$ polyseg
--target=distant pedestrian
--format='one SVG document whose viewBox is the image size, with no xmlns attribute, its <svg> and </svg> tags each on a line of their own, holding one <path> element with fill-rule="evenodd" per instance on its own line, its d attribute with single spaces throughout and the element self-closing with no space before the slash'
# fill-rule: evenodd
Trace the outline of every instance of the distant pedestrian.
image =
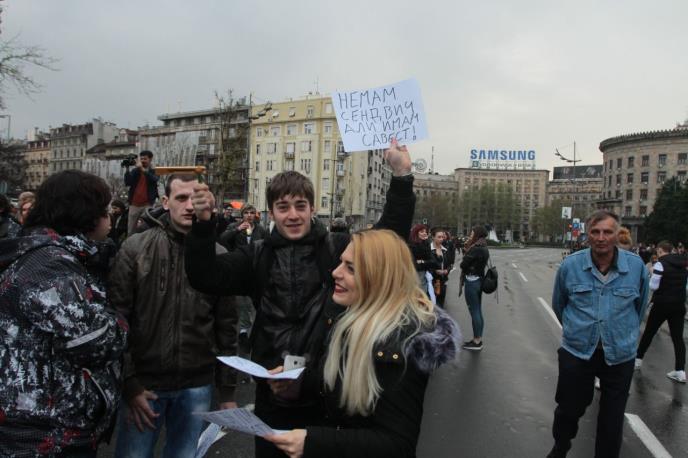
<svg viewBox="0 0 688 458">
<path fill-rule="evenodd" d="M 483 346 L 482 340 L 484 328 L 484 320 L 482 312 L 482 284 L 485 274 L 485 269 L 489 260 L 489 253 L 486 240 L 488 233 L 484 226 L 474 226 L 466 243 L 464 255 L 460 264 L 461 271 L 460 292 L 465 287 L 465 299 L 471 316 L 473 333 L 473 339 L 464 343 L 463 348 L 467 350 L 476 351 L 482 350 Z"/>
<path fill-rule="evenodd" d="M 25 191 L 20 194 L 18 198 L 18 219 L 19 223 L 23 225 L 26 220 L 27 216 L 34 204 L 35 200 L 35 194 L 29 191 Z"/>
<path fill-rule="evenodd" d="M 675 361 L 674 371 L 667 373 L 667 377 L 679 383 L 686 383 L 685 367 L 686 351 L 683 335 L 684 325 L 684 317 L 686 313 L 686 285 L 688 276 L 686 258 L 678 253 L 672 253 L 674 247 L 669 241 L 662 241 L 657 246 L 658 261 L 653 267 L 653 272 L 650 281 L 650 287 L 653 291 L 652 307 L 649 314 L 644 332 L 640 341 L 635 365 L 635 369 L 640 369 L 646 352 L 650 345 L 653 338 L 663 323 L 667 320 L 674 349 Z"/>
<path fill-rule="evenodd" d="M 595 376 L 600 379 L 601 391 L 595 449 L 595 457 L 618 457 L 621 446 L 625 407 L 632 378 L 640 325 L 647 303 L 649 282 L 641 259 L 633 253 L 616 247 L 619 228 L 618 216 L 608 211 L 599 209 L 588 218 L 585 225 L 588 231 L 590 248 L 579 251 L 565 258 L 557 272 L 552 299 L 552 307 L 563 328 L 562 344 L 559 350 L 559 374 L 555 399 L 557 403 L 552 429 L 555 445 L 547 457 L 552 458 L 565 457 L 578 430 L 578 421 L 593 400 Z"/>
<path fill-rule="evenodd" d="M 434 260 L 438 267 L 431 272 L 433 277 L 432 282 L 436 299 L 436 305 L 444 308 L 447 287 L 448 275 L 451 267 L 447 248 L 443 245 L 446 239 L 445 231 L 441 229 L 434 229 L 432 233 L 432 240 L 430 246 L 432 255 Z"/>
<path fill-rule="evenodd" d="M 139 158 L 137 158 L 135 167 L 131 172 L 128 165 L 124 176 L 125 185 L 129 186 L 129 192 L 128 196 L 129 208 L 127 234 L 134 234 L 138 220 L 146 209 L 153 206 L 158 196 L 158 189 L 157 189 L 159 177 L 155 174 L 155 170 L 152 164 L 153 152 L 145 150 L 139 154 Z"/>
<path fill-rule="evenodd" d="M 11 238 L 17 237 L 21 232 L 22 228 L 20 224 L 16 221 L 12 215 L 12 211 L 13 207 L 9 199 L 4 195 L 0 193 L 0 239 Z"/>
<path fill-rule="evenodd" d="M 330 227 L 330 232 L 340 232 L 349 233 L 349 228 L 345 218 L 341 217 L 338 217 L 333 219 L 331 224 Z"/>
<path fill-rule="evenodd" d="M 428 288 L 430 284 L 428 280 L 428 272 L 436 270 L 439 266 L 432 255 L 429 239 L 429 230 L 427 226 L 423 224 L 417 224 L 412 227 L 410 237 L 410 247 L 414 260 L 420 287 L 430 297 Z"/>
<path fill-rule="evenodd" d="M 118 248 L 127 235 L 128 219 L 128 213 L 125 203 L 115 198 L 110 205 L 110 209 L 111 229 L 108 237 L 113 240 Z"/>
</svg>

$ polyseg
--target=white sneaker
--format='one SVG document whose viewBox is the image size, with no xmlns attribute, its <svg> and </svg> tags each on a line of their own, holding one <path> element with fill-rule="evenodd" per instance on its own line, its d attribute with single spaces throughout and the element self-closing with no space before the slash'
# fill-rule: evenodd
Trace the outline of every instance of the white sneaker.
<svg viewBox="0 0 688 458">
<path fill-rule="evenodd" d="M 635 361 L 634 366 L 634 370 L 640 370 L 642 365 L 642 359 L 636 358 Z"/>
<path fill-rule="evenodd" d="M 686 376 L 685 371 L 678 371 L 674 370 L 666 374 L 668 378 L 680 383 L 686 383 Z"/>
</svg>

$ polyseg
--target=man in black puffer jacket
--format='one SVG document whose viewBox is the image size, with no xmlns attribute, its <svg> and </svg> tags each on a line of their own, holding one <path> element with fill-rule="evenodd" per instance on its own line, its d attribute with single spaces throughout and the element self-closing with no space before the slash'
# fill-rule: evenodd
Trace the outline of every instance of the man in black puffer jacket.
<svg viewBox="0 0 688 458">
<path fill-rule="evenodd" d="M 200 185 L 193 197 L 197 220 L 186 240 L 186 270 L 192 286 L 201 291 L 212 294 L 252 296 L 257 308 L 257 315 L 252 334 L 252 360 L 270 369 L 282 365 L 285 355 L 305 356 L 310 365 L 318 362 L 324 339 L 332 320 L 342 309 L 332 301 L 333 284 L 331 272 L 339 263 L 340 256 L 350 241 L 348 233 L 329 233 L 315 217 L 313 185 L 308 178 L 296 172 L 283 172 L 273 178 L 267 192 L 268 208 L 276 227 L 263 242 L 217 257 L 214 250 L 215 234 L 215 221 L 212 217 L 214 198 L 205 185 Z M 412 189 L 411 160 L 405 147 L 399 148 L 395 142 L 385 154 L 393 173 L 383 214 L 377 226 L 395 230 L 405 241 L 408 237 L 415 205 L 415 196 Z M 272 427 L 278 429 L 300 428 L 318 421 L 319 414 L 315 399 L 302 399 L 288 402 L 274 397 L 264 380 L 257 383 L 255 413 Z M 284 457 L 283 453 L 266 441 L 256 438 L 256 457 Z"/>
</svg>

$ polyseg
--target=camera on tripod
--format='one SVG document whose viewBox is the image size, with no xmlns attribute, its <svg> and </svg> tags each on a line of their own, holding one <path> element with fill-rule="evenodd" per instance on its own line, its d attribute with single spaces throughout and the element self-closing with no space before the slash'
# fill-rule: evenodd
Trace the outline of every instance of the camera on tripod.
<svg viewBox="0 0 688 458">
<path fill-rule="evenodd" d="M 137 159 L 137 155 L 133 154 L 132 154 L 123 159 L 121 163 L 121 167 L 131 167 L 136 166 Z"/>
</svg>

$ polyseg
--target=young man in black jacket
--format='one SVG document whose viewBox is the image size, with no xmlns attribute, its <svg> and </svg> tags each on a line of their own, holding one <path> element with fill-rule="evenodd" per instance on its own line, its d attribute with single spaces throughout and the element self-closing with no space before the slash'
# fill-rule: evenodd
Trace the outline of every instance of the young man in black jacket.
<svg viewBox="0 0 688 458">
<path fill-rule="evenodd" d="M 217 257 L 214 250 L 215 222 L 212 212 L 216 202 L 206 185 L 198 185 L 193 197 L 196 219 L 186 241 L 186 271 L 192 286 L 200 291 L 211 294 L 252 296 L 258 312 L 252 334 L 252 360 L 270 369 L 283 365 L 284 355 L 305 356 L 309 365 L 317 364 L 323 347 L 325 337 L 333 319 L 342 309 L 332 301 L 333 284 L 331 272 L 338 265 L 340 256 L 350 241 L 350 235 L 345 233 L 329 233 L 315 217 L 313 185 L 308 178 L 296 172 L 283 172 L 274 177 L 267 191 L 268 212 L 276 227 L 262 243 L 244 247 Z M 383 214 L 377 226 L 395 230 L 405 241 L 408 237 L 415 205 L 415 196 L 412 188 L 411 161 L 407 149 L 394 144 L 384 153 L 393 173 Z M 273 428 L 282 429 L 302 428 L 308 424 L 318 424 L 320 415 L 315 399 L 282 400 L 274 396 L 265 381 L 258 381 L 256 390 L 255 413 Z M 256 437 L 256 457 L 284 457 L 283 453 L 266 441 Z"/>
<path fill-rule="evenodd" d="M 667 241 L 661 241 L 657 247 L 658 261 L 653 267 L 653 271 L 649 286 L 654 292 L 652 298 L 653 305 L 650 311 L 645 329 L 639 344 L 635 365 L 635 369 L 640 369 L 642 365 L 642 360 L 654 337 L 664 321 L 668 322 L 675 353 L 675 369 L 665 375 L 678 383 L 686 383 L 685 366 L 685 344 L 683 339 L 684 319 L 686 312 L 685 302 L 686 298 L 686 284 L 688 276 L 686 258 L 680 254 L 672 253 L 673 245 Z"/>
</svg>

